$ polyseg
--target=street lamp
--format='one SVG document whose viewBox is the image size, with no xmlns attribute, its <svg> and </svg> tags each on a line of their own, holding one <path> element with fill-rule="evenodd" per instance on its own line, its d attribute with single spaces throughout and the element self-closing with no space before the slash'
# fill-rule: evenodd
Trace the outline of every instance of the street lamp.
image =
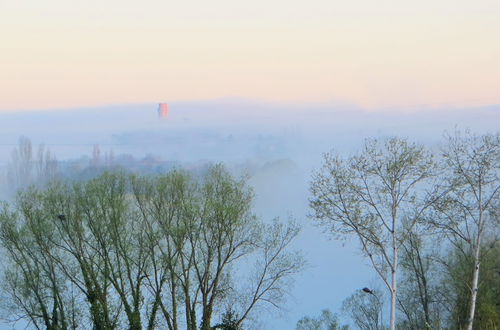
<svg viewBox="0 0 500 330">
<path fill-rule="evenodd" d="M 379 298 L 374 292 L 373 290 L 366 287 L 365 287 L 360 290 L 368 294 L 370 294 L 375 297 L 378 303 L 378 310 L 380 314 L 380 321 L 382 326 L 383 326 L 383 322 L 382 315 L 383 317 L 382 308 L 382 304 Z"/>
<path fill-rule="evenodd" d="M 373 291 L 366 287 L 365 287 L 361 290 L 364 291 L 366 293 L 368 293 L 374 295 Z"/>
</svg>

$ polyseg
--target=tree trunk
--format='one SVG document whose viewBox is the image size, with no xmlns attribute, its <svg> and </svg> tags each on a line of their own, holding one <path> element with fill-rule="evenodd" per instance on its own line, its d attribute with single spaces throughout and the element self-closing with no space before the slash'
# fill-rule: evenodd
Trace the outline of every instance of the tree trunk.
<svg viewBox="0 0 500 330">
<path fill-rule="evenodd" d="M 392 246 L 393 260 L 391 270 L 391 307 L 390 326 L 390 330 L 395 330 L 396 316 L 397 289 L 397 279 L 398 257 L 398 252 L 396 227 L 397 213 L 397 203 L 393 202 L 392 211 Z M 393 196 L 393 201 L 398 199 Z"/>
<path fill-rule="evenodd" d="M 476 241 L 474 245 L 474 265 L 472 282 L 471 291 L 470 303 L 468 317 L 466 326 L 467 330 L 472 330 L 473 326 L 475 311 L 477 297 L 479 277 L 480 263 L 481 236 L 482 236 L 483 217 L 482 210 L 480 210 L 479 219 L 478 232 L 476 237 Z"/>
<path fill-rule="evenodd" d="M 203 312 L 202 319 L 201 330 L 210 330 L 211 328 L 211 319 L 212 315 L 213 307 L 211 303 L 210 303 L 203 305 Z"/>
<path fill-rule="evenodd" d="M 390 326 L 390 330 L 395 330 L 396 317 L 396 313 L 397 291 L 397 274 L 398 254 L 398 250 L 396 246 L 394 246 L 393 251 L 394 255 L 393 256 L 393 263 L 391 285 L 391 307 Z"/>
</svg>

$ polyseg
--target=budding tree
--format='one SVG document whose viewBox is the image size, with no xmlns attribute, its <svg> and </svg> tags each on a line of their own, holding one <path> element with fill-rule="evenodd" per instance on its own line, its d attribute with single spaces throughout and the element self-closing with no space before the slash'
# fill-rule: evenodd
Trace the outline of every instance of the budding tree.
<svg viewBox="0 0 500 330">
<path fill-rule="evenodd" d="M 448 238 L 455 248 L 467 257 L 472 257 L 473 261 L 472 278 L 469 284 L 470 293 L 469 308 L 466 324 L 466 329 L 471 330 L 473 326 L 479 283 L 479 276 L 481 260 L 488 250 L 482 249 L 483 240 L 489 235 L 488 240 L 493 248 L 499 237 L 499 224 L 498 211 L 500 207 L 499 191 L 500 187 L 500 133 L 475 136 L 468 132 L 464 134 L 458 132 L 453 136 L 449 136 L 447 145 L 443 151 L 444 181 L 440 186 L 439 197 L 432 206 L 436 213 L 431 223 Z"/>
<path fill-rule="evenodd" d="M 434 166 L 431 157 L 421 146 L 396 138 L 390 138 L 382 141 L 367 140 L 361 153 L 345 160 L 331 153 L 325 155 L 323 167 L 314 176 L 311 185 L 312 196 L 310 203 L 315 218 L 337 236 L 354 235 L 359 241 L 364 255 L 368 257 L 373 267 L 390 291 L 391 303 L 390 329 L 395 330 L 397 293 L 397 278 L 399 249 L 408 237 L 409 233 L 428 206 L 422 187 L 433 174 Z"/>
<path fill-rule="evenodd" d="M 266 225 L 252 214 L 252 192 L 244 180 L 234 178 L 221 166 L 213 166 L 199 180 L 181 170 L 153 177 L 132 176 L 119 172 L 107 172 L 87 182 L 54 182 L 43 188 L 32 187 L 19 193 L 15 203 L 0 208 L 0 251 L 5 258 L 5 272 L 0 278 L 0 287 L 7 298 L 4 304 L 16 318 L 25 319 L 38 328 L 67 330 L 77 327 L 112 330 L 126 328 L 133 330 L 165 328 L 171 330 L 190 329 L 214 330 L 215 319 L 222 316 L 222 323 L 215 327 L 232 325 L 240 329 L 259 306 L 279 307 L 289 290 L 292 277 L 302 269 L 303 261 L 300 255 L 290 251 L 290 245 L 300 232 L 298 226 L 275 221 Z M 229 305 L 229 309 L 223 314 L 223 309 Z"/>
</svg>

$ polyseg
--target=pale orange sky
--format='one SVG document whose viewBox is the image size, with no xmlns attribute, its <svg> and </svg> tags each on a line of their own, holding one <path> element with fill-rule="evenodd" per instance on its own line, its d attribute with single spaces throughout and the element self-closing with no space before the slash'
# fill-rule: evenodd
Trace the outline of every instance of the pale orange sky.
<svg viewBox="0 0 500 330">
<path fill-rule="evenodd" d="M 314 103 L 343 102 L 369 107 L 470 106 L 500 104 L 500 0 L 422 0 L 418 1 L 392 0 L 309 1 L 275 0 L 232 1 L 228 0 L 196 1 L 133 0 L 81 1 L 53 0 L 0 0 L 0 111 L 84 106 L 93 105 L 239 97 L 268 101 Z"/>
</svg>

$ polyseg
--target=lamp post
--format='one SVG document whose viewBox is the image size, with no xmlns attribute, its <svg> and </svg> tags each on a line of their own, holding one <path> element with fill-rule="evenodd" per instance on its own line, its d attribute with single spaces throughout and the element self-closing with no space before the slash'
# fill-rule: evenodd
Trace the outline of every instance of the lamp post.
<svg viewBox="0 0 500 330">
<path fill-rule="evenodd" d="M 379 298 L 374 292 L 373 290 L 366 287 L 365 287 L 360 290 L 375 297 L 377 301 L 378 305 L 378 313 L 376 314 L 380 313 L 380 321 L 382 328 L 383 326 L 383 318 L 382 308 L 382 304 Z M 378 324 L 377 327 L 378 329 Z"/>
</svg>

